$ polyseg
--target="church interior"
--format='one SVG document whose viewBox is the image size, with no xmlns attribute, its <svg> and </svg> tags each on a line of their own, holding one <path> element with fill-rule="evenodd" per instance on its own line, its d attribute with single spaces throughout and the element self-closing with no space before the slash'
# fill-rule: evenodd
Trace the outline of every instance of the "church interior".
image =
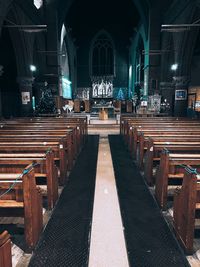
<svg viewBox="0 0 200 267">
<path fill-rule="evenodd" d="M 108 0 L 0 0 L 0 267 L 169 267 L 200 266 L 200 77 L 200 0 L 126 0 L 122 1 Z"/>
</svg>

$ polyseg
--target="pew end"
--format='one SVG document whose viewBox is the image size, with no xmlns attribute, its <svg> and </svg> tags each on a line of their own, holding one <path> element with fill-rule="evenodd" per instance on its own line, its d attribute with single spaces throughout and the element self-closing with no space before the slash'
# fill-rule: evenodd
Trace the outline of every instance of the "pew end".
<svg viewBox="0 0 200 267">
<path fill-rule="evenodd" d="M 43 225 L 42 202 L 42 197 L 40 191 L 36 185 L 36 180 L 33 167 L 30 165 L 24 169 L 23 175 L 19 175 L 18 179 L 12 180 L 0 180 L 0 204 L 1 216 L 9 216 L 24 217 L 24 230 L 26 243 L 29 249 L 33 249 L 37 242 L 42 231 Z"/>
<path fill-rule="evenodd" d="M 11 246 L 11 242 L 9 233 L 6 231 L 4 231 L 4 232 L 0 234 L 0 267 L 12 267 L 12 263 Z"/>
<path fill-rule="evenodd" d="M 176 190 L 174 197 L 174 213 L 173 222 L 175 233 L 182 246 L 187 254 L 192 254 L 193 252 L 194 228 L 195 230 L 195 215 L 197 210 L 200 211 L 200 197 L 199 199 L 200 187 L 199 181 L 197 178 L 196 172 L 191 168 L 187 168 L 185 171 L 182 186 L 180 189 Z"/>
</svg>

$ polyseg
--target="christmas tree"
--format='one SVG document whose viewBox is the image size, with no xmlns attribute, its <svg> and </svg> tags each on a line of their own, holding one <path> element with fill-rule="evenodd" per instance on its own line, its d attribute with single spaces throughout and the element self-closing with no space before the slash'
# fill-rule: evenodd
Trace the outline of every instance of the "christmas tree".
<svg viewBox="0 0 200 267">
<path fill-rule="evenodd" d="M 121 87 L 118 93 L 117 98 L 119 100 L 124 100 L 124 94 L 122 89 Z"/>
<path fill-rule="evenodd" d="M 55 101 L 51 91 L 52 90 L 47 87 L 46 87 L 42 89 L 42 96 L 38 105 L 36 109 L 36 113 L 39 114 L 49 114 L 56 113 L 56 110 Z"/>
</svg>

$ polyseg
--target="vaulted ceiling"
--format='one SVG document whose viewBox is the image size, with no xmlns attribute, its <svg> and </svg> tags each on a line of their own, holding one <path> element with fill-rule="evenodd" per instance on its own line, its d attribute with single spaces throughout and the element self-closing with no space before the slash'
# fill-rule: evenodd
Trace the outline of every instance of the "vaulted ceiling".
<svg viewBox="0 0 200 267">
<path fill-rule="evenodd" d="M 135 27 L 137 26 L 140 19 L 139 13 L 132 0 L 124 0 L 122 6 L 121 2 L 114 0 L 96 0 L 98 1 L 90 0 L 86 0 L 84 1 L 80 0 L 76 0 L 72 5 L 67 14 L 66 18 L 65 23 L 72 31 L 72 35 L 77 41 L 77 43 L 80 38 L 81 40 L 87 35 L 88 31 L 94 34 L 100 30 L 103 29 L 127 42 L 132 35 Z"/>
<path fill-rule="evenodd" d="M 131 8 L 133 12 L 133 17 L 135 13 L 136 14 L 139 14 L 140 18 L 148 20 L 148 17 L 149 1 L 159 1 L 157 0 L 124 0 L 118 1 L 108 0 L 110 1 L 98 0 L 88 1 L 88 0 L 83 1 L 77 0 L 67 0 L 69 1 L 63 0 L 49 0 L 49 3 L 54 3 L 56 8 L 57 6 L 59 16 L 60 24 L 64 22 L 70 8 L 71 7 L 78 5 L 78 2 L 82 2 L 83 10 L 85 10 L 84 5 L 89 8 L 90 12 L 94 12 L 98 8 L 93 9 L 89 7 L 89 3 L 90 1 L 92 7 L 97 7 L 101 6 L 104 10 L 105 12 L 107 7 L 112 6 L 112 11 L 111 15 L 114 15 L 115 8 L 117 9 L 121 8 L 121 10 L 123 10 L 125 5 L 128 9 L 128 5 L 130 8 L 131 4 L 134 6 L 134 10 Z M 123 14 L 120 15 L 126 20 L 126 14 L 121 13 Z M 76 19 L 78 19 L 77 15 L 76 17 L 75 15 Z"/>
</svg>

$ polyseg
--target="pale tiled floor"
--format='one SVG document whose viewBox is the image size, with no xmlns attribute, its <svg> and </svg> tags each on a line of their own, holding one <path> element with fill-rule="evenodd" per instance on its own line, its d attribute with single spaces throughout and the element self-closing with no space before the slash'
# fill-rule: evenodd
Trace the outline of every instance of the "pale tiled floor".
<svg viewBox="0 0 200 267">
<path fill-rule="evenodd" d="M 123 231 L 123 228 L 120 211 L 117 193 L 114 175 L 108 138 L 102 138 L 101 136 L 99 144 L 98 160 L 96 180 L 95 195 L 93 215 L 92 226 L 91 239 L 90 252 L 89 263 L 89 267 L 110 267 L 114 266 L 117 267 L 125 267 L 129 266 L 128 261 Z"/>
</svg>

